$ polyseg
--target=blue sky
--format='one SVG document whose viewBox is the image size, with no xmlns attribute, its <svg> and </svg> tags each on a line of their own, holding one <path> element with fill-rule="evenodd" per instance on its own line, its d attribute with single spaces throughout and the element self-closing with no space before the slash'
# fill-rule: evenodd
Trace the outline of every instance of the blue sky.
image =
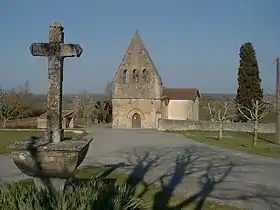
<svg viewBox="0 0 280 210">
<path fill-rule="evenodd" d="M 256 51 L 262 78 L 263 89 L 274 89 L 275 83 L 275 65 L 271 63 L 280 55 L 280 0 L 176 0 L 172 1 L 162 0 L 144 0 L 138 1 L 118 0 L 85 0 L 81 1 L 73 0 L 52 0 L 44 1 L 34 0 L 18 1 L 0 0 L 0 24 L 1 32 L 0 47 L 0 83 L 3 87 L 10 88 L 29 80 L 33 91 L 38 93 L 47 92 L 47 62 L 45 58 L 30 56 L 29 45 L 34 42 L 48 41 L 48 25 L 55 21 L 60 21 L 65 29 L 65 41 L 69 43 L 80 43 L 85 51 L 80 58 L 70 58 L 66 59 L 64 71 L 64 92 L 78 92 L 85 89 L 91 92 L 102 92 L 107 84 L 113 77 L 121 60 L 136 29 L 140 31 L 141 36 L 164 82 L 166 87 L 198 87 L 202 92 L 223 93 L 231 93 L 236 92 L 237 81 L 236 77 L 239 61 L 239 49 L 241 44 L 248 41 L 252 42 Z"/>
</svg>

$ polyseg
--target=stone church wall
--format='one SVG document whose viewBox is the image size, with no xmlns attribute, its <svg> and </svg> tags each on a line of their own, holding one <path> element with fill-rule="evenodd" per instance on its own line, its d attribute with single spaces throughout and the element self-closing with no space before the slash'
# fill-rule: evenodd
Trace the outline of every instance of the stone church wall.
<svg viewBox="0 0 280 210">
<path fill-rule="evenodd" d="M 141 119 L 141 128 L 155 128 L 157 119 L 156 118 L 156 113 L 158 109 L 159 109 L 161 105 L 161 101 L 160 100 L 148 99 L 114 99 L 112 100 L 113 108 L 113 118 L 112 127 L 115 128 L 132 128 L 132 118 L 133 114 L 137 113 L 140 115 Z"/>
<path fill-rule="evenodd" d="M 219 128 L 218 123 L 213 122 L 209 121 L 196 121 L 176 120 L 162 119 L 158 119 L 158 126 L 157 130 L 163 131 L 170 130 L 176 130 L 180 131 L 187 130 L 198 130 L 211 131 L 215 131 L 219 130 Z M 228 123 L 224 123 L 224 130 L 229 131 L 238 131 L 249 132 L 253 132 L 253 125 L 249 123 L 240 123 L 226 122 Z M 259 127 L 259 132 L 262 133 L 274 133 L 275 131 L 275 124 L 269 123 L 265 124 L 260 124 Z"/>
</svg>

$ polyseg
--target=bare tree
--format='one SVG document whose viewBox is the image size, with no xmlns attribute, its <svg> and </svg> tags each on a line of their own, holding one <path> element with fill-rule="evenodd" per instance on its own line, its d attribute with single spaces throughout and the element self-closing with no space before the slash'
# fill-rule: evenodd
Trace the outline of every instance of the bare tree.
<svg viewBox="0 0 280 210">
<path fill-rule="evenodd" d="M 105 93 L 106 99 L 101 101 L 97 101 L 95 105 L 95 110 L 99 119 L 97 120 L 101 120 L 103 123 L 107 123 L 111 121 L 112 115 L 112 102 L 113 86 L 113 82 L 115 81 L 111 80 L 113 81 L 109 81 L 106 86 Z"/>
<path fill-rule="evenodd" d="M 266 101 L 252 100 L 252 108 L 245 107 L 241 105 L 237 104 L 237 109 L 241 115 L 243 115 L 249 122 L 253 123 L 254 127 L 253 130 L 254 132 L 252 146 L 253 147 L 256 145 L 258 137 L 259 124 L 262 119 L 271 111 L 273 110 L 273 105 L 270 103 Z M 244 114 L 247 113 L 249 114 Z"/>
<path fill-rule="evenodd" d="M 3 127 L 6 127 L 6 125 L 9 120 L 16 119 L 23 117 L 23 110 L 19 94 L 13 89 L 9 91 L 6 91 L 2 89 L 0 91 L 0 119 L 1 119 L 3 123 Z"/>
<path fill-rule="evenodd" d="M 21 117 L 29 117 L 32 111 L 31 108 L 33 104 L 35 104 L 34 98 L 31 92 L 29 82 L 27 79 L 23 84 L 18 86 L 16 89 L 16 91 L 20 100 L 21 106 L 21 111 L 23 116 Z"/>
<path fill-rule="evenodd" d="M 272 108 L 272 113 L 275 114 L 276 117 L 275 122 L 276 120 L 275 125 L 275 144 L 280 144 L 280 139 L 278 134 L 279 130 L 278 132 L 279 128 L 278 119 L 277 120 L 279 113 L 280 115 L 280 109 L 277 101 L 273 100 L 270 100 L 270 101 Z"/>
<path fill-rule="evenodd" d="M 23 84 L 18 86 L 18 88 L 19 92 L 20 92 L 25 95 L 30 95 L 31 93 L 30 87 L 30 83 L 29 80 L 26 80 Z"/>
<path fill-rule="evenodd" d="M 78 95 L 76 96 L 73 102 L 73 106 L 75 110 L 76 117 L 80 119 L 82 119 L 83 122 L 82 122 L 84 126 L 90 124 L 94 119 L 94 106 L 95 104 L 92 98 L 90 97 L 88 92 L 87 91 L 83 91 Z"/>
<path fill-rule="evenodd" d="M 97 101 L 95 104 L 95 115 L 99 122 L 100 121 L 104 123 L 107 123 L 111 121 L 112 109 L 112 104 L 110 100 L 100 100 L 102 101 Z"/>
<path fill-rule="evenodd" d="M 235 105 L 234 104 L 232 101 L 227 101 L 219 102 L 221 101 L 216 101 L 211 103 L 210 104 L 209 102 L 207 107 L 209 114 L 209 116 L 211 120 L 218 123 L 219 127 L 219 139 L 222 139 L 223 137 L 224 122 L 229 119 L 230 119 L 236 115 L 235 111 L 234 110 Z"/>
<path fill-rule="evenodd" d="M 106 98 L 109 100 L 112 100 L 112 95 L 113 81 L 109 81 L 106 86 L 105 91 Z"/>
</svg>

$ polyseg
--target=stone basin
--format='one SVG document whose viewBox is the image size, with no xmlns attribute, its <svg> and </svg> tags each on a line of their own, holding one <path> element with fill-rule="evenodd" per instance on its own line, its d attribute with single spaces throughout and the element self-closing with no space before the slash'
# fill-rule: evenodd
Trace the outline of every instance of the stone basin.
<svg viewBox="0 0 280 210">
<path fill-rule="evenodd" d="M 70 140 L 66 140 L 58 143 L 51 143 L 42 137 L 31 137 L 23 141 L 16 142 L 8 147 L 12 150 L 11 154 L 15 164 L 23 173 L 32 177 L 41 178 L 55 178 L 66 179 L 71 177 L 76 168 L 81 164 L 87 153 L 89 145 L 93 138 L 85 137 L 77 137 Z"/>
</svg>

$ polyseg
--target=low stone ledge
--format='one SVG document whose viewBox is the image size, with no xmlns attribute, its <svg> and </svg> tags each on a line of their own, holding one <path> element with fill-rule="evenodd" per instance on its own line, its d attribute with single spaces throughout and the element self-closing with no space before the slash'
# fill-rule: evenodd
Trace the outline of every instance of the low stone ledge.
<svg viewBox="0 0 280 210">
<path fill-rule="evenodd" d="M 79 151 L 83 148 L 85 144 L 89 144 L 93 139 L 94 138 L 86 137 L 80 137 L 74 138 L 70 140 L 66 140 L 59 143 L 51 143 L 43 138 L 41 137 L 29 137 L 31 138 L 25 140 L 16 142 L 8 146 L 8 148 L 14 151 L 17 150 L 32 150 L 36 149 L 36 151 L 70 151 L 74 152 L 75 151 Z"/>
<path fill-rule="evenodd" d="M 34 129 L 30 128 L 32 129 L 25 129 L 17 128 L 19 129 L 13 128 L 1 128 L 0 131 L 18 131 L 18 132 L 22 131 L 25 132 L 23 131 L 38 132 L 42 132 L 46 130 L 47 129 L 42 129 L 38 128 Z M 82 129 L 64 129 L 65 132 L 71 132 L 75 133 L 80 134 L 86 133 L 86 131 Z"/>
<path fill-rule="evenodd" d="M 208 131 L 218 131 L 219 127 L 218 123 L 209 121 L 198 121 L 180 120 L 162 119 L 158 119 L 158 125 L 157 130 L 160 131 L 189 131 L 193 130 Z M 250 132 L 254 132 L 254 125 L 251 123 L 226 122 L 225 122 L 223 124 L 223 130 L 228 131 Z M 275 124 L 271 123 L 260 123 L 258 129 L 260 134 L 261 133 L 275 133 Z"/>
</svg>

